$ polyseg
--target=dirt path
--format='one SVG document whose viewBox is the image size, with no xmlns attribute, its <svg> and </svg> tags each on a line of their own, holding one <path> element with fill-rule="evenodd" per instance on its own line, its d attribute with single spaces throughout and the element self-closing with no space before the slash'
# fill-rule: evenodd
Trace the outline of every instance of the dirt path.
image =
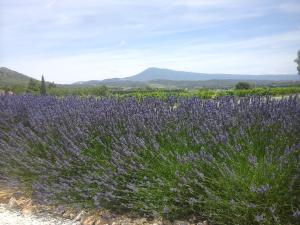
<svg viewBox="0 0 300 225">
<path fill-rule="evenodd" d="M 81 224 L 78 222 L 74 222 L 71 220 L 62 219 L 58 218 L 54 218 L 54 217 L 46 213 L 37 215 L 30 215 L 26 216 L 17 211 L 9 209 L 7 205 L 8 204 L 0 204 L 0 225 L 77 225 Z"/>
</svg>

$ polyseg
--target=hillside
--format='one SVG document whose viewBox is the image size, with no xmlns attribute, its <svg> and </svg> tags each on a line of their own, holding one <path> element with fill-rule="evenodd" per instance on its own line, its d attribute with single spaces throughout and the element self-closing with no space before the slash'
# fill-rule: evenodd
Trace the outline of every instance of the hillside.
<svg viewBox="0 0 300 225">
<path fill-rule="evenodd" d="M 150 68 L 138 74 L 123 78 L 116 78 L 101 80 L 96 80 L 76 82 L 72 85 L 68 85 L 69 88 L 81 86 L 82 87 L 87 86 L 95 86 L 104 85 L 108 87 L 125 89 L 150 87 L 151 88 L 179 89 L 210 88 L 233 88 L 238 81 L 245 81 L 250 83 L 254 86 L 281 86 L 300 85 L 300 75 L 242 75 L 220 74 L 210 74 L 189 72 L 155 68 Z M 27 87 L 29 80 L 33 78 L 10 69 L 3 67 L 0 70 L 0 89 L 8 88 L 11 89 L 19 89 L 20 92 L 24 91 Z M 33 79 L 39 84 L 40 81 Z"/>
<path fill-rule="evenodd" d="M 33 78 L 30 77 L 23 74 L 7 68 L 3 67 L 1 67 L 0 70 L 0 88 L 4 88 L 7 87 L 9 88 L 15 86 L 27 86 L 30 79 L 33 79 Z M 36 81 L 38 80 L 36 80 L 34 79 Z"/>
<path fill-rule="evenodd" d="M 197 73 L 193 72 L 179 71 L 167 69 L 156 68 L 152 67 L 154 68 L 149 68 L 142 72 L 136 75 L 122 79 L 134 81 L 166 80 L 181 81 L 190 81 L 225 80 L 253 80 L 286 81 L 299 80 L 300 82 L 300 77 L 296 75 L 255 75 L 241 74 L 243 75 L 237 74 L 219 74 Z"/>
<path fill-rule="evenodd" d="M 198 73 L 156 68 L 152 67 L 138 74 L 123 78 L 117 78 L 101 80 L 82 81 L 74 83 L 74 85 L 85 86 L 90 86 L 105 85 L 109 87 L 122 88 L 153 87 L 151 88 L 202 88 L 230 88 L 240 81 L 245 81 L 251 83 L 255 86 L 284 86 L 298 84 L 300 83 L 300 76 L 296 75 L 244 75 L 222 74 L 214 74 Z"/>
<path fill-rule="evenodd" d="M 165 85 L 170 81 L 169 83 L 180 82 L 184 82 L 191 83 L 191 85 L 193 81 L 201 82 L 199 81 L 206 81 L 203 83 L 207 83 L 207 81 L 213 82 L 215 79 L 217 83 L 223 82 L 228 83 L 235 83 L 239 81 L 265 81 L 262 83 L 267 83 L 295 81 L 300 81 L 300 76 L 296 75 L 249 75 L 217 74 L 197 73 L 191 72 L 179 71 L 167 69 L 156 68 L 152 67 L 147 69 L 141 73 L 131 76 L 123 78 L 118 78 L 101 80 L 97 80 L 77 82 L 74 84 L 81 85 L 94 85 L 107 84 L 111 85 L 113 84 L 117 86 L 124 85 L 132 84 L 137 85 L 137 83 L 162 83 Z"/>
</svg>

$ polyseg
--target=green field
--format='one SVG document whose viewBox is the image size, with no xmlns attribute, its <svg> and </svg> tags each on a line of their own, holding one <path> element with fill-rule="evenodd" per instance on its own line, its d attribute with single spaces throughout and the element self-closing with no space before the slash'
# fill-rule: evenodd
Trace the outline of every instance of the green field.
<svg viewBox="0 0 300 225">
<path fill-rule="evenodd" d="M 226 89 L 191 89 L 193 90 L 177 89 L 172 90 L 164 89 L 137 89 L 123 90 L 108 88 L 104 86 L 90 87 L 71 87 L 65 86 L 61 87 L 59 86 L 54 88 L 48 88 L 47 93 L 50 95 L 62 97 L 63 96 L 69 96 L 74 95 L 84 97 L 90 96 L 105 97 L 134 97 L 138 98 L 147 97 L 151 97 L 166 98 L 170 96 L 179 97 L 199 97 L 204 99 L 208 99 L 217 98 L 223 96 L 236 96 L 241 97 L 254 95 L 265 96 L 280 96 L 287 95 L 296 94 L 300 93 L 300 86 L 276 87 L 259 87 L 246 90 Z M 37 90 L 36 92 L 31 92 L 34 94 L 40 94 Z"/>
</svg>

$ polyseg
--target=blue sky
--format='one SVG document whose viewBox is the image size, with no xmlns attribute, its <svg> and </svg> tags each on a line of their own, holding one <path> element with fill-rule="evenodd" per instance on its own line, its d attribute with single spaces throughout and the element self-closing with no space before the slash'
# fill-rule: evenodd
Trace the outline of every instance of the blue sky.
<svg viewBox="0 0 300 225">
<path fill-rule="evenodd" d="M 182 0 L 32 0 L 0 0 L 0 66 L 4 66 L 32 76 L 38 79 L 43 74 L 47 80 L 62 83 L 70 83 L 81 80 L 103 79 L 113 77 L 122 77 L 135 74 L 149 67 L 157 67 L 207 73 L 260 74 L 296 74 L 296 65 L 293 61 L 296 57 L 296 53 L 300 48 L 300 0 L 294 0 Z"/>
</svg>

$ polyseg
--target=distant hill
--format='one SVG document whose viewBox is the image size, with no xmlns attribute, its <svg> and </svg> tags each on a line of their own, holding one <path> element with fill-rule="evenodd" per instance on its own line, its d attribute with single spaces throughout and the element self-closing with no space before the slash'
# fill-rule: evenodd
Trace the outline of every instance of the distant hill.
<svg viewBox="0 0 300 225">
<path fill-rule="evenodd" d="M 163 88 L 170 89 L 185 88 L 189 89 L 196 88 L 229 88 L 234 87 L 235 84 L 240 81 L 245 81 L 250 83 L 254 86 L 279 86 L 300 85 L 300 75 L 241 75 L 219 74 L 213 74 L 197 73 L 156 68 L 149 68 L 142 72 L 133 76 L 122 78 L 117 78 L 101 80 L 82 81 L 66 86 L 70 88 L 81 86 L 93 86 L 104 85 L 111 88 L 123 89 L 138 88 L 143 88 L 147 87 L 154 88 Z M 19 89 L 19 92 L 25 91 L 31 77 L 7 68 L 1 66 L 0 71 L 0 89 L 8 88 Z M 38 83 L 41 82 L 35 79 L 33 79 Z M 60 87 L 63 85 L 57 85 Z"/>
<path fill-rule="evenodd" d="M 27 86 L 30 79 L 33 79 L 33 78 L 30 77 L 23 74 L 7 68 L 3 67 L 1 67 L 0 70 L 0 88 L 10 87 L 17 86 Z M 37 82 L 40 82 L 38 81 L 34 79 Z"/>
<path fill-rule="evenodd" d="M 123 78 L 118 78 L 101 80 L 97 80 L 82 82 L 77 82 L 74 84 L 85 85 L 89 85 L 112 84 L 122 84 L 130 82 L 151 82 L 151 83 L 164 80 L 173 81 L 186 81 L 184 82 L 193 81 L 211 81 L 216 80 L 220 81 L 225 80 L 229 83 L 239 81 L 268 81 L 273 82 L 284 81 L 282 82 L 291 81 L 300 81 L 300 76 L 298 75 L 244 75 L 222 74 L 216 74 L 196 73 L 192 72 L 178 71 L 167 69 L 156 68 L 152 67 L 147 69 L 141 73 L 131 76 Z"/>
<path fill-rule="evenodd" d="M 134 81 L 140 81 L 161 80 L 159 79 L 168 80 L 178 81 L 180 80 L 185 81 L 189 81 L 218 80 L 270 80 L 275 81 L 300 80 L 300 76 L 296 75 L 244 75 L 222 74 L 213 74 L 199 73 L 180 71 L 173 70 L 167 69 L 156 68 L 152 67 L 154 68 L 149 68 L 142 72 L 136 75 L 129 77 L 123 79 Z"/>
</svg>

